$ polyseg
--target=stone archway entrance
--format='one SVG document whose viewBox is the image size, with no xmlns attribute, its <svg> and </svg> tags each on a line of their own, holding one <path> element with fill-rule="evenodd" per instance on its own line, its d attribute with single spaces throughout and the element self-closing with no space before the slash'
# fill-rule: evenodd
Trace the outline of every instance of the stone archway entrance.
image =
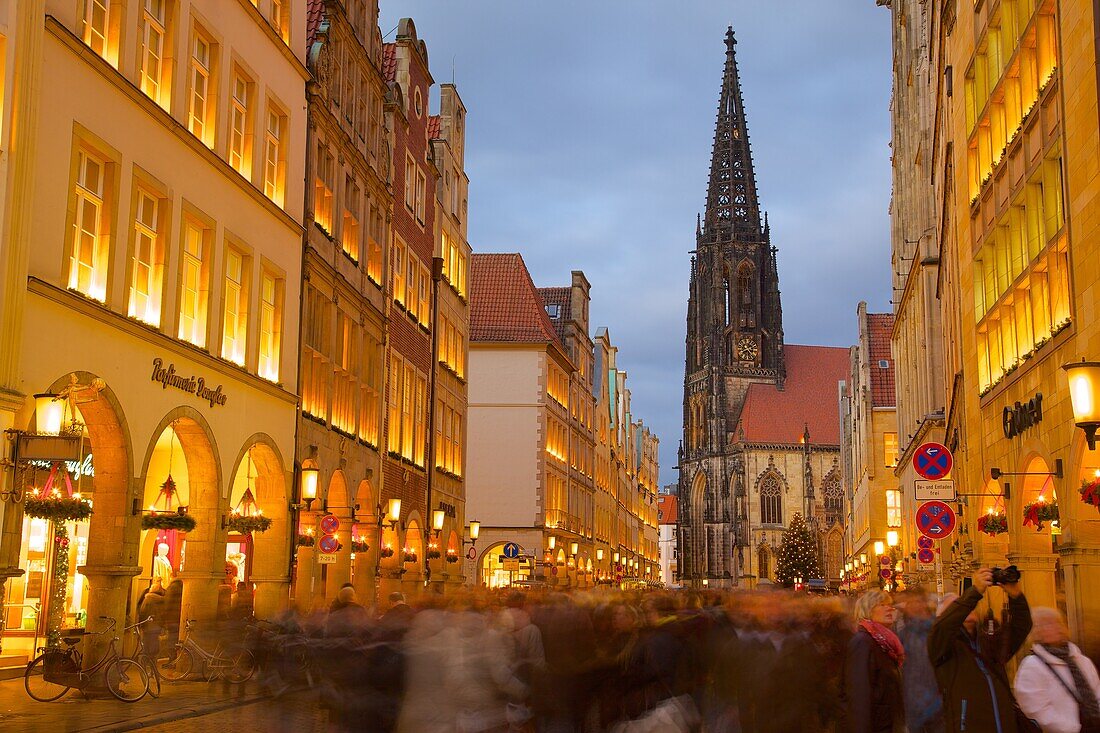
<svg viewBox="0 0 1100 733">
<path fill-rule="evenodd" d="M 1058 568 L 1056 550 L 1060 528 L 1057 522 L 1045 521 L 1041 530 L 1032 525 L 1023 525 L 1024 509 L 1027 505 L 1036 503 L 1059 504 L 1060 497 L 1048 464 L 1041 456 L 1033 455 L 1024 462 L 1021 472 L 1025 474 L 1019 497 L 1014 496 L 1009 503 L 1013 506 L 1008 517 L 1010 525 L 1017 523 L 1018 529 L 1010 532 L 1009 551 L 1006 558 L 1022 570 L 1022 585 L 1030 603 L 1035 606 L 1052 606 L 1061 605 L 1064 611 L 1064 591 L 1059 592 L 1059 587 L 1063 586 Z"/>
</svg>

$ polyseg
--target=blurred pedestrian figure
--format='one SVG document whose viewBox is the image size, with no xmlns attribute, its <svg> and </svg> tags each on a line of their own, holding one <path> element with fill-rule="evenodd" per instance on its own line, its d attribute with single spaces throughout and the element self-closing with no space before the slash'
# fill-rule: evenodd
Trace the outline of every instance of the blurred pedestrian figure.
<svg viewBox="0 0 1100 733">
<path fill-rule="evenodd" d="M 238 621 L 245 621 L 253 618 L 254 614 L 254 591 L 249 585 L 243 582 L 238 582 L 229 615 L 231 620 Z"/>
<path fill-rule="evenodd" d="M 902 616 L 897 625 L 897 633 L 906 652 L 902 673 L 906 719 L 909 733 L 943 733 L 944 729 L 942 698 L 935 677 L 935 673 L 927 652 L 927 645 L 933 619 L 931 601 L 923 595 L 913 595 L 905 599 L 901 606 Z"/>
<path fill-rule="evenodd" d="M 1021 709 L 1041 727 L 1043 733 L 1100 733 L 1100 683 L 1095 666 L 1069 639 L 1068 630 L 1059 611 L 1052 608 L 1039 607 L 1032 610 L 1032 653 L 1023 660 L 1018 670 L 1015 682 L 1016 697 Z"/>
<path fill-rule="evenodd" d="M 408 630 L 416 613 L 407 603 L 403 593 L 394 591 L 388 595 L 389 607 L 382 615 L 379 620 L 379 626 L 382 633 L 400 640 Z"/>
<path fill-rule="evenodd" d="M 164 592 L 157 583 L 149 589 L 143 596 L 138 607 L 138 622 L 151 618 L 152 620 L 141 628 L 145 650 L 151 659 L 158 660 L 160 652 L 160 636 L 163 630 L 164 607 Z"/>
<path fill-rule="evenodd" d="M 1017 720 L 1018 713 L 1004 665 L 1022 646 L 1032 626 L 1030 610 L 1018 582 L 1002 585 L 1008 597 L 1006 622 L 999 632 L 991 634 L 979 633 L 980 618 L 976 607 L 992 583 L 992 569 L 982 568 L 974 573 L 971 586 L 963 595 L 947 605 L 943 604 L 930 632 L 928 650 L 944 700 L 944 717 L 947 731 L 980 731 L 984 733 L 1024 733 Z"/>
<path fill-rule="evenodd" d="M 183 585 L 182 580 L 176 579 L 170 582 L 165 590 L 163 608 L 163 626 L 167 634 L 166 645 L 169 659 L 174 660 L 177 653 L 176 645 L 179 641 L 179 632 L 181 621 Z"/>
<path fill-rule="evenodd" d="M 324 632 L 325 637 L 348 637 L 358 635 L 368 624 L 369 616 L 365 608 L 357 602 L 355 587 L 350 583 L 345 583 L 338 592 L 337 596 L 330 605 L 329 613 L 325 621 Z"/>
<path fill-rule="evenodd" d="M 857 601 L 854 612 L 859 627 L 848 646 L 846 669 L 846 696 L 848 707 L 848 730 L 854 733 L 902 733 L 905 729 L 904 698 L 902 687 L 901 669 L 906 655 L 900 640 L 893 630 L 897 615 L 891 595 L 879 590 L 865 592 Z"/>
</svg>

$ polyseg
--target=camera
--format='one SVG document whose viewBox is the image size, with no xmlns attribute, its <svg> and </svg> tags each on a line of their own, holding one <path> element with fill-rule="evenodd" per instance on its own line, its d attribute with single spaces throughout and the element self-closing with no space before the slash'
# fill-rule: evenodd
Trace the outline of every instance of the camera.
<svg viewBox="0 0 1100 733">
<path fill-rule="evenodd" d="M 1019 582 L 1021 578 L 1021 574 L 1016 565 L 1010 565 L 1004 568 L 996 567 L 992 568 L 992 585 L 999 586 L 1009 584 L 1013 584 Z"/>
</svg>

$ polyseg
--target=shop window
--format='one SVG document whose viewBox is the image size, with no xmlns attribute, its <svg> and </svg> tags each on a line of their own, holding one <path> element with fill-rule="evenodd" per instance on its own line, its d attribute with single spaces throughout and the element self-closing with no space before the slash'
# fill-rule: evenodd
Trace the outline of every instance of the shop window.
<svg viewBox="0 0 1100 733">
<path fill-rule="evenodd" d="M 184 222 L 181 262 L 181 294 L 178 338 L 200 347 L 206 347 L 206 340 L 210 271 L 210 243 L 213 231 L 194 220 L 189 219 Z"/>
<path fill-rule="evenodd" d="M 889 489 L 885 491 L 886 498 L 887 520 L 887 526 L 893 528 L 900 527 L 902 523 L 902 513 L 901 494 L 900 490 L 893 489 Z"/>
<path fill-rule="evenodd" d="M 343 203 L 343 215 L 341 237 L 342 251 L 355 262 L 359 262 L 359 244 L 360 238 L 359 215 L 359 190 L 349 175 L 345 180 Z"/>
<path fill-rule="evenodd" d="M 285 132 L 288 118 L 269 102 L 264 147 L 264 192 L 267 197 L 279 206 L 283 206 L 284 198 L 285 164 Z"/>
<path fill-rule="evenodd" d="M 898 437 L 896 432 L 886 432 L 884 435 L 884 466 L 891 469 L 897 466 L 899 455 Z"/>
<path fill-rule="evenodd" d="M 282 281 L 266 270 L 261 277 L 260 312 L 260 334 L 258 372 L 260 376 L 273 382 L 278 382 L 281 338 Z"/>
<path fill-rule="evenodd" d="M 237 365 L 243 365 L 245 360 L 247 329 L 247 303 L 246 260 L 242 254 L 232 249 L 227 249 L 224 282 L 223 333 L 221 356 Z"/>
<path fill-rule="evenodd" d="M 230 109 L 230 131 L 228 156 L 230 165 L 247 179 L 251 180 L 252 175 L 251 164 L 252 136 L 251 132 L 252 122 L 251 104 L 253 83 L 236 69 L 232 82 L 232 95 Z"/>
<path fill-rule="evenodd" d="M 128 315 L 153 326 L 160 326 L 163 273 L 163 239 L 161 229 L 163 201 L 157 196 L 139 187 L 136 191 L 132 269 L 128 308 Z"/>
<path fill-rule="evenodd" d="M 215 96 L 212 79 L 216 76 L 214 72 L 214 44 L 196 27 L 192 42 L 190 64 L 190 85 L 188 115 L 188 130 L 210 148 L 214 147 Z"/>
<path fill-rule="evenodd" d="M 164 109 L 170 109 L 170 94 L 168 86 L 168 77 L 164 68 L 165 44 L 167 21 L 166 13 L 168 0 L 143 0 L 141 19 L 139 57 L 139 88 Z"/>
<path fill-rule="evenodd" d="M 103 303 L 106 298 L 109 261 L 109 223 L 105 202 L 110 183 L 110 173 L 107 160 L 81 148 L 77 154 L 77 169 L 73 195 L 74 203 L 73 239 L 68 281 L 68 287 Z"/>
</svg>

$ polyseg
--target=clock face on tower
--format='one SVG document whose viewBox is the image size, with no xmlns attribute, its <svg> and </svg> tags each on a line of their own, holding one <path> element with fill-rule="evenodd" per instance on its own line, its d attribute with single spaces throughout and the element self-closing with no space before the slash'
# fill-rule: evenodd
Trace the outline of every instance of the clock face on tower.
<svg viewBox="0 0 1100 733">
<path fill-rule="evenodd" d="M 739 359 L 747 361 L 755 359 L 757 354 L 757 346 L 756 341 L 752 337 L 744 336 L 737 341 L 737 351 Z"/>
</svg>

